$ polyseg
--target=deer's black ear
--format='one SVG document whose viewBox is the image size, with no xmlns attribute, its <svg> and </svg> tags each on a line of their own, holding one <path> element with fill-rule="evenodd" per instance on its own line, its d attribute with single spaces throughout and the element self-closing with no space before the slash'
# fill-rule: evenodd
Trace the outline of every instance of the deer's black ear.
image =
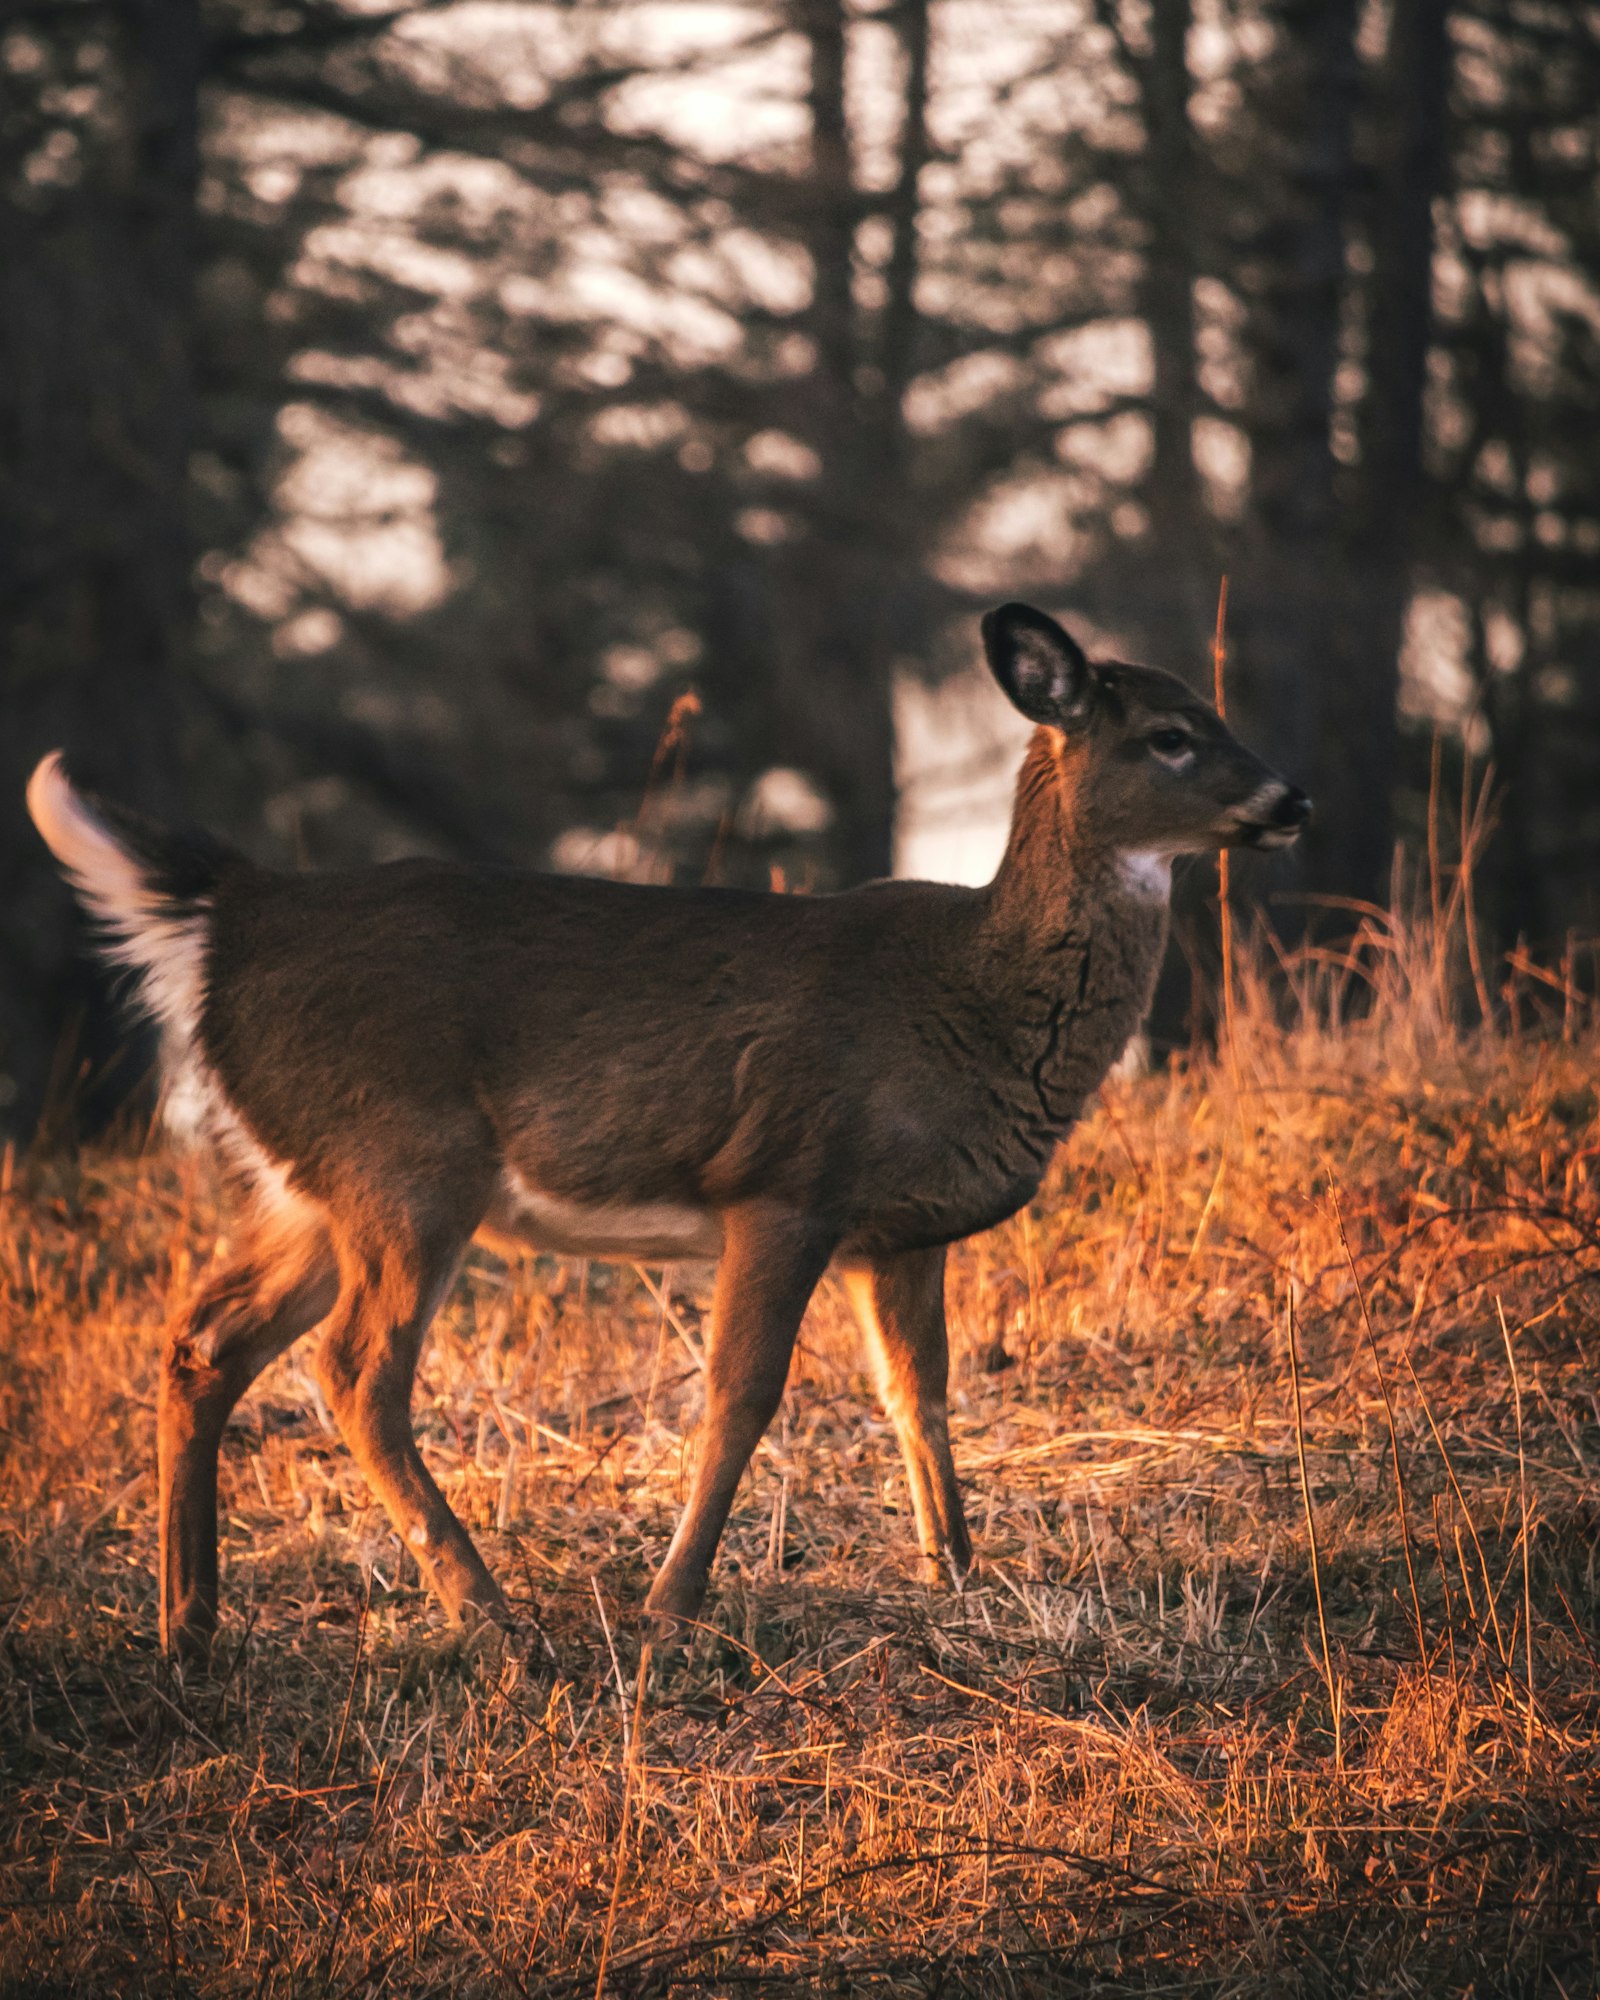
<svg viewBox="0 0 1600 2000">
<path fill-rule="evenodd" d="M 1012 602 L 986 614 L 981 623 L 986 656 L 993 675 L 1014 706 L 1030 720 L 1069 729 L 1087 716 L 1092 696 L 1092 670 L 1083 651 L 1055 620 L 1028 605 Z"/>
</svg>

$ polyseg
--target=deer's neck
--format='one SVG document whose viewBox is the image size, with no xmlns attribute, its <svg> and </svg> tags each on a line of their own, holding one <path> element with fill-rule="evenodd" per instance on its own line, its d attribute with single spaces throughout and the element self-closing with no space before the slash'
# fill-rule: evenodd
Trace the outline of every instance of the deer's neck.
<svg viewBox="0 0 1600 2000">
<path fill-rule="evenodd" d="M 1086 751 L 1056 731 L 1042 727 L 1034 733 L 1018 781 L 1006 854 L 988 891 L 988 928 L 994 940 L 1013 950 L 1051 952 L 1068 932 L 1079 933 L 1087 923 L 1150 932 L 1153 913 L 1164 919 L 1170 893 L 1170 865 L 1162 856 L 1115 846 L 1098 830 L 1086 793 Z"/>
<path fill-rule="evenodd" d="M 1039 729 L 1031 742 L 1018 782 L 1006 855 L 985 897 L 985 962 L 997 1009 L 1012 1018 L 1026 1041 L 1040 1024 L 1047 1030 L 1048 1054 L 1041 1059 L 1066 1122 L 1076 1115 L 1074 1102 L 1094 1089 L 1134 1032 L 1148 1007 L 1166 938 L 1171 873 L 1165 859 L 1112 845 L 1098 833 L 1086 795 L 1086 753 L 1053 730 Z"/>
</svg>

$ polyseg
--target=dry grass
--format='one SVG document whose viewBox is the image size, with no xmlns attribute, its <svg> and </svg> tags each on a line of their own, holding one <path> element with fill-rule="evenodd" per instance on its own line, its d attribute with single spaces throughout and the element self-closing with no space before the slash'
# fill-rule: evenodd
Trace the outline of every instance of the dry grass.
<svg viewBox="0 0 1600 2000">
<path fill-rule="evenodd" d="M 694 1416 L 706 1275 L 471 1261 L 430 1346 L 416 1408 L 432 1466 L 545 1637 L 520 1658 L 446 1634 L 323 1416 L 302 1356 L 277 1366 L 242 1407 L 223 1452 L 224 1671 L 186 1685 L 156 1654 L 151 1397 L 161 1326 L 229 1227 L 205 1179 L 160 1153 L 39 1163 L 19 1172 L 0 1209 L 2 1981 L 10 1992 L 592 1994 L 610 1918 L 607 1990 L 1297 1994 L 1591 1994 L 1600 1988 L 1600 1674 L 1594 1468 L 1600 1461 L 1600 1030 L 1546 981 L 1492 1031 L 1451 1024 L 1449 967 L 1422 928 L 1369 942 L 1376 1004 L 1351 1024 L 1279 1030 L 1259 989 L 1242 994 L 1235 1061 L 1114 1086 L 1029 1213 L 954 1257 L 955 1434 L 981 1566 L 962 1595 L 918 1585 L 903 1476 L 835 1290 L 818 1295 L 785 1408 L 741 1492 L 703 1634 L 685 1670 L 636 1694 L 637 1610 L 676 1513 Z M 1302 1489 L 1284 1305 L 1293 1287 L 1304 1426 Z M 1328 1008 L 1338 972 L 1304 967 Z"/>
</svg>

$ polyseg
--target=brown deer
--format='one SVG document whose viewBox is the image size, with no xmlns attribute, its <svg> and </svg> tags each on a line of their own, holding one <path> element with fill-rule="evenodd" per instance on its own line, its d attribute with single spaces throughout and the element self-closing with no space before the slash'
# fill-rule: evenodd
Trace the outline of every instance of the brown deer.
<svg viewBox="0 0 1600 2000">
<path fill-rule="evenodd" d="M 203 1659 L 217 1621 L 217 1450 L 228 1415 L 252 1379 L 299 1336 L 321 1327 L 315 1368 L 340 1431 L 447 1611 L 512 1625 L 507 1601 L 422 1460 L 410 1422 L 411 1383 L 427 1327 L 480 1225 L 565 1253 L 632 1259 L 718 1258 L 706 1367 L 704 1426 L 691 1493 L 646 1607 L 668 1631 L 696 1616 L 738 1481 L 779 1403 L 805 1305 L 830 1262 L 840 1270 L 870 1342 L 903 1453 L 928 1570 L 966 1572 L 972 1555 L 947 1433 L 946 1247 L 1013 1215 L 1035 1194 L 1054 1149 L 1141 1021 L 1164 947 L 1172 857 L 1226 845 L 1285 846 L 1308 817 L 1309 800 L 1239 745 L 1211 708 L 1165 671 L 1090 660 L 1055 620 L 1015 603 L 983 619 L 988 665 L 1013 704 L 1037 725 L 1021 772 L 1005 859 L 985 889 L 890 880 L 815 899 L 714 888 L 662 888 L 416 861 L 308 876 L 267 871 L 202 835 L 168 831 L 74 790 L 56 753 L 41 762 L 28 789 L 31 815 L 162 1035 L 168 1119 L 207 1133 L 250 1191 L 248 1244 L 206 1283 L 169 1336 L 158 1395 L 160 1583 L 163 1641 Z"/>
</svg>

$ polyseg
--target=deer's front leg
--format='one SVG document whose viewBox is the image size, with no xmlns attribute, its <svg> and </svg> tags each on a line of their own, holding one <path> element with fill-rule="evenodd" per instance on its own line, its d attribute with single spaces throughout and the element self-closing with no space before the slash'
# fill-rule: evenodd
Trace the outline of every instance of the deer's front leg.
<svg viewBox="0 0 1600 2000">
<path fill-rule="evenodd" d="M 950 1569 L 963 1576 L 972 1563 L 971 1546 L 950 1450 L 947 1408 L 948 1344 L 944 1305 L 945 1250 L 937 1249 L 904 1253 L 847 1269 L 842 1275 L 877 1366 L 883 1404 L 895 1424 L 906 1467 L 921 1547 L 931 1582 L 944 1578 Z"/>
<path fill-rule="evenodd" d="M 766 1204 L 724 1214 L 724 1248 L 716 1280 L 706 1372 L 706 1404 L 697 1463 L 689 1501 L 647 1602 L 647 1612 L 663 1624 L 694 1620 L 703 1602 L 712 1561 L 742 1473 L 781 1401 L 796 1336 L 810 1295 L 827 1264 L 831 1245 L 808 1219 Z"/>
</svg>

